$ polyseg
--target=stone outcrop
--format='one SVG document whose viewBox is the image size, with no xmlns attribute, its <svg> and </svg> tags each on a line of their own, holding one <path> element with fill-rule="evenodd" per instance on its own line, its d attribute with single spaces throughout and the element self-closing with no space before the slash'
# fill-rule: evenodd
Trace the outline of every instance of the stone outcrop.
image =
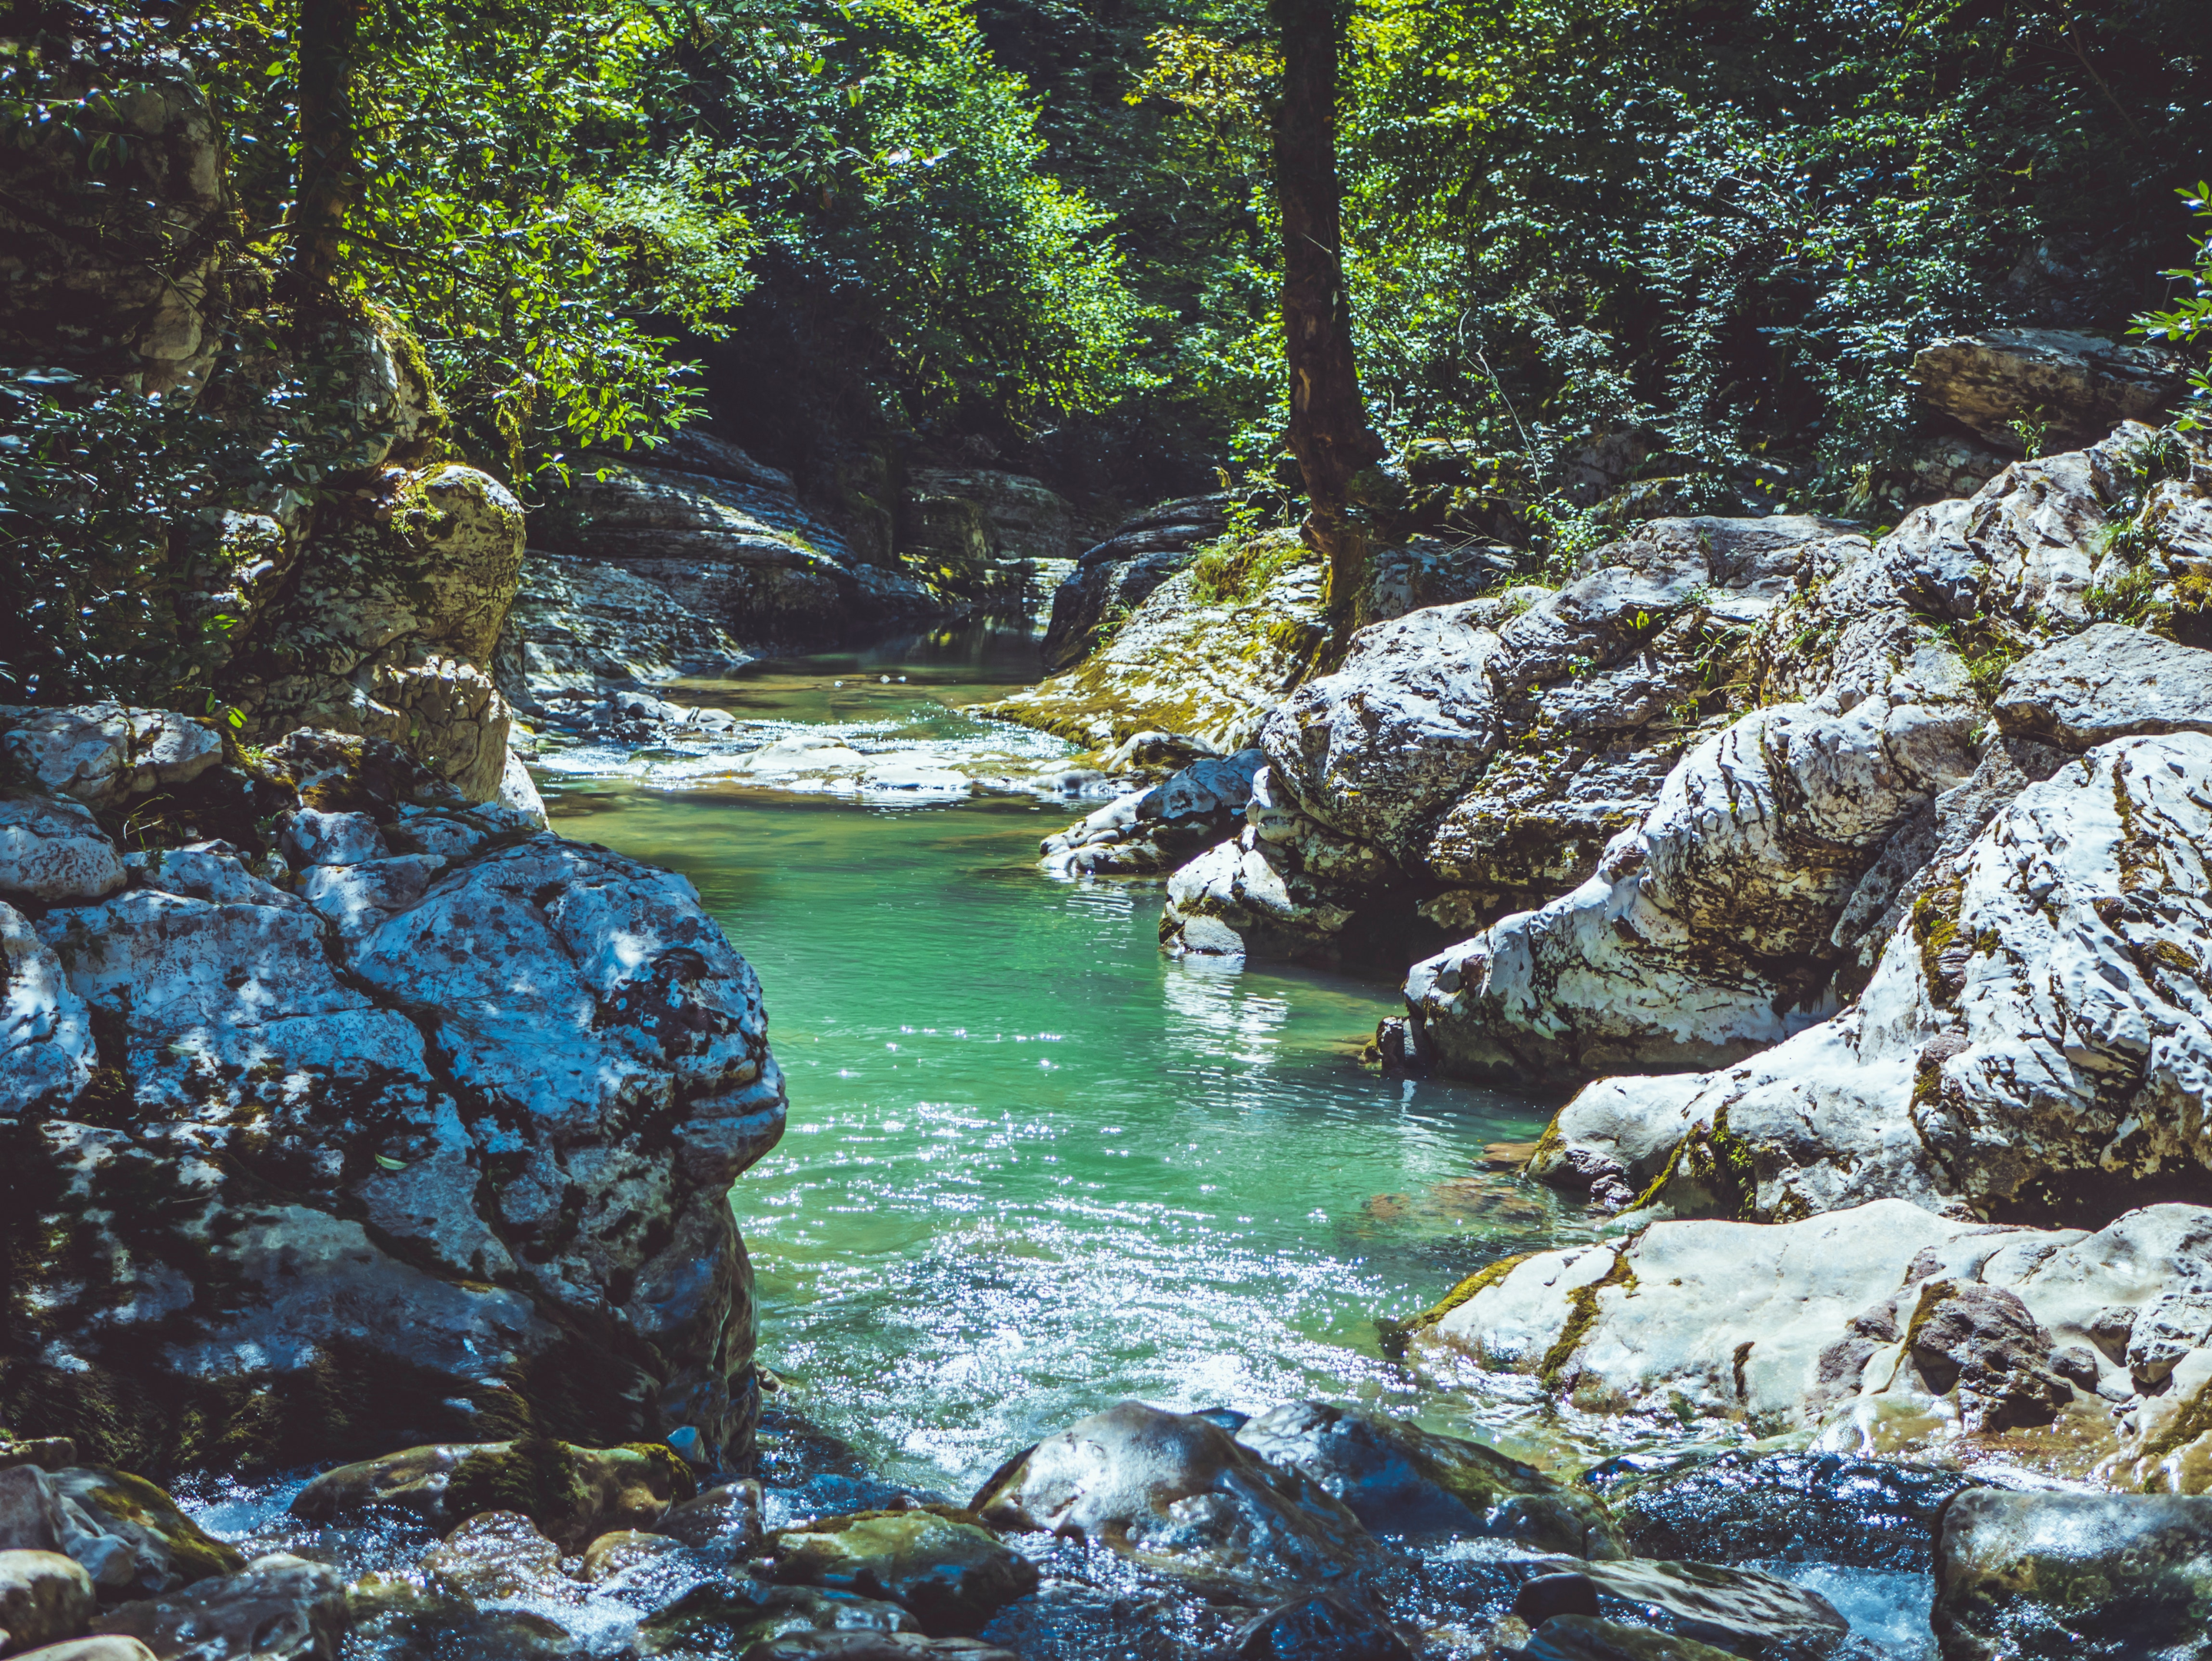
<svg viewBox="0 0 2212 1661">
<path fill-rule="evenodd" d="M 69 1433 L 113 1463 L 163 1470 L 194 1460 L 266 1463 L 413 1442 L 538 1434 L 658 1437 L 690 1425 L 707 1447 L 744 1451 L 754 1412 L 748 1274 L 725 1199 L 732 1178 L 775 1142 L 784 1109 L 755 979 L 679 877 L 546 835 L 515 811 L 474 804 L 392 745 L 309 731 L 207 770 L 143 808 L 111 799 L 141 843 L 80 892 L 0 893 L 8 952 L 0 1218 L 28 1269 L 10 1285 L 0 1411 Z M 73 839 L 107 838 L 82 807 L 33 787 L 16 799 L 74 809 Z M 49 751 L 60 782 L 113 776 Z"/>
<path fill-rule="evenodd" d="M 522 570 L 525 524 L 520 502 L 500 484 L 475 469 L 442 463 L 413 473 L 389 474 L 319 514 L 292 593 L 264 625 L 263 645 L 240 662 L 236 704 L 246 715 L 245 735 L 265 742 L 304 726 L 397 743 L 477 802 L 496 798 L 507 770 L 512 715 L 489 672 Z"/>
<path fill-rule="evenodd" d="M 2064 754 L 2027 735 L 2060 732 L 2014 715 L 1990 721 L 1996 671 L 2024 648 L 2087 624 L 2091 597 L 2160 561 L 2186 557 L 2156 505 L 2194 464 L 2178 439 L 2130 427 L 2087 451 L 2014 465 L 1972 499 L 1917 510 L 1878 545 L 1842 538 L 1814 547 L 1799 565 L 1791 595 L 1755 639 L 1750 675 L 1762 706 L 1684 755 L 1641 823 L 1615 837 L 1586 883 L 1416 967 L 1407 985 L 1409 1005 L 1439 1062 L 1453 1070 L 1571 1078 L 1619 1069 L 1709 1068 L 1740 1060 L 1823 1020 L 1865 983 L 1886 941 L 1936 881 L 1937 857 L 1955 857 L 2015 793 L 2052 771 Z M 1352 745 L 1354 763 L 1389 752 Z"/>
<path fill-rule="evenodd" d="M 732 639 L 723 624 L 679 605 L 666 587 L 610 562 L 532 551 L 527 557 L 495 668 L 502 693 L 522 707 L 538 709 L 552 699 L 605 683 L 648 683 L 682 675 L 719 677 L 734 673 L 756 656 Z"/>
<path fill-rule="evenodd" d="M 1217 849 L 1180 879 L 1173 942 L 1188 949 L 1311 957 L 1336 955 L 1356 925 L 1382 950 L 1441 940 L 1589 877 L 1609 839 L 1642 816 L 1687 744 L 1741 699 L 1747 642 L 1790 590 L 1793 574 L 1823 551 L 1859 544 L 1822 520 L 1659 520 L 1590 556 L 1591 573 L 1558 592 L 1525 586 L 1407 615 L 1362 630 L 1339 672 L 1301 686 L 1261 727 L 1278 817 L 1241 839 L 1242 892 L 1228 878 L 1232 855 Z M 1277 885 L 1290 891 L 1300 916 L 1252 901 Z M 1257 931 L 1245 918 L 1271 916 Z"/>
<path fill-rule="evenodd" d="M 1194 587 L 1194 573 L 1185 570 L 1158 587 L 1107 643 L 1072 670 L 975 711 L 1040 728 L 1089 748 L 1104 750 L 1146 730 L 1166 730 L 1224 752 L 1249 747 L 1269 709 L 1307 673 L 1322 642 L 1320 565 L 1287 532 L 1272 533 L 1255 550 L 1268 562 L 1265 575 L 1237 597 L 1207 599 Z"/>
<path fill-rule="evenodd" d="M 790 478 L 710 434 L 692 430 L 643 455 L 593 456 L 568 487 L 532 513 L 523 606 L 502 655 L 507 692 L 519 702 L 575 684 L 578 675 L 636 666 L 653 677 L 702 662 L 711 667 L 741 648 L 805 649 L 940 619 L 955 608 L 897 566 L 869 563 L 840 531 L 800 504 Z"/>
<path fill-rule="evenodd" d="M 1995 331 L 1936 341 L 1917 352 L 1911 368 L 1924 402 L 2007 454 L 2020 455 L 2024 441 L 2014 423 L 2046 429 L 2050 438 L 2071 446 L 2097 440 L 2123 421 L 2157 423 L 2187 393 L 2186 366 L 2175 354 L 2148 345 L 2123 344 L 2099 336 L 2060 330 L 2021 329 Z"/>
<path fill-rule="evenodd" d="M 1046 669 L 1055 673 L 1073 668 L 1098 645 L 1101 626 L 1132 615 L 1161 584 L 1188 565 L 1199 547 L 1226 532 L 1228 497 L 1209 495 L 1162 503 L 1123 521 L 1103 540 L 1082 551 L 1075 568 L 1054 590 L 1042 652 Z"/>
<path fill-rule="evenodd" d="M 965 467 L 915 467 L 905 473 L 898 519 L 898 551 L 911 566 L 948 588 L 998 599 L 1023 611 L 1030 609 L 1031 599 L 1067 572 L 1079 545 L 1076 511 L 1071 503 L 1034 477 L 999 469 Z"/>
<path fill-rule="evenodd" d="M 1562 1110 L 1533 1160 L 1534 1174 L 1622 1205 L 1634 1193 L 1674 1214 L 1787 1219 L 1894 1195 L 1963 1214 L 2060 1216 L 2109 1208 L 2114 1196 L 2149 1182 L 2181 1194 L 2212 1165 L 2203 1105 L 2212 1057 L 2204 940 L 2212 935 L 2212 879 L 2203 851 L 2212 837 L 2212 738 L 2195 733 L 2112 741 L 2026 788 L 1956 861 L 1943 865 L 1897 926 L 1857 1006 L 1738 1066 L 1701 1076 L 1614 1079 L 1589 1087 Z"/>
<path fill-rule="evenodd" d="M 1784 1224 L 1657 1222 L 1620 1242 L 1540 1253 L 1500 1264 L 1421 1331 L 1423 1344 L 1497 1370 L 1527 1373 L 1587 1411 L 1629 1412 L 1660 1408 L 1686 1418 L 1740 1421 L 1759 1435 L 1812 1428 L 1826 1451 L 1882 1454 L 2001 1434 L 2015 1454 L 2040 1445 L 2047 1457 L 2103 1456 L 2106 1473 L 2125 1488 L 2203 1492 L 2212 1477 L 2212 1210 L 2169 1203 L 2132 1211 L 2100 1231 L 2017 1229 L 1946 1219 L 1899 1199 Z"/>
</svg>

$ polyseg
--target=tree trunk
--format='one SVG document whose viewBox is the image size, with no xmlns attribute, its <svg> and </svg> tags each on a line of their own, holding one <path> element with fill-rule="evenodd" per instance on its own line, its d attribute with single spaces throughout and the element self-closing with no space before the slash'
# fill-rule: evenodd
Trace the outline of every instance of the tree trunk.
<svg viewBox="0 0 2212 1661">
<path fill-rule="evenodd" d="M 364 0 L 301 0 L 299 45 L 299 155 L 294 210 L 294 272 L 301 306 L 312 309 L 332 295 L 338 268 L 338 246 L 345 214 L 357 187 L 353 91 L 356 44 Z"/>
<path fill-rule="evenodd" d="M 1329 602 L 1340 641 L 1361 623 L 1367 576 L 1367 541 L 1364 526 L 1349 507 L 1348 488 L 1353 475 L 1384 454 L 1384 446 L 1370 428 L 1358 386 L 1340 253 L 1340 186 L 1335 166 L 1336 82 L 1340 28 L 1334 0 L 1271 0 L 1285 61 L 1284 85 L 1273 122 L 1273 150 L 1285 246 L 1282 305 L 1291 397 L 1288 441 L 1301 466 L 1309 499 L 1304 538 L 1329 560 Z"/>
</svg>

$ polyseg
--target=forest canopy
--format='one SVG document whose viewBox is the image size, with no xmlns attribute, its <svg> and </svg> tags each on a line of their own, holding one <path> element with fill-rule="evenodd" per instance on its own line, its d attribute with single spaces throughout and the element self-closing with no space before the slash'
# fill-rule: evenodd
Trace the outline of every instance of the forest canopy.
<svg viewBox="0 0 2212 1661">
<path fill-rule="evenodd" d="M 413 339 L 444 403 L 452 450 L 529 490 L 556 486 L 590 450 L 651 443 L 703 411 L 806 483 L 855 445 L 981 443 L 1070 490 L 1132 501 L 1237 479 L 1296 509 L 1285 446 L 1280 234 L 1267 137 L 1283 64 L 1268 9 L 1253 0 L 350 0 L 356 9 L 356 175 L 336 243 L 337 287 Z M 1908 370 L 1914 351 L 1942 334 L 2012 325 L 2123 332 L 2133 319 L 2186 349 L 2206 332 L 2208 277 L 2190 211 L 2203 212 L 2212 76 L 2195 0 L 1342 0 L 1338 155 L 1349 307 L 1370 426 L 1395 449 L 1440 441 L 1510 466 L 1539 541 L 1595 534 L 1566 482 L 1592 443 L 1619 443 L 1677 510 L 1790 505 L 1884 517 L 1923 436 Z M 15 0 L 0 41 L 0 139 L 18 161 L 65 151 L 93 184 L 117 171 L 131 140 L 117 112 L 136 88 L 189 76 L 204 92 L 223 143 L 233 238 L 225 328 L 237 344 L 283 326 L 301 182 L 301 0 Z M 0 512 L 18 583 L 77 618 L 85 662 L 127 660 L 168 518 L 219 507 L 231 480 L 286 460 L 182 408 L 17 363 L 0 380 L 15 484 Z M 46 685 L 118 684 L 92 668 Z"/>
</svg>

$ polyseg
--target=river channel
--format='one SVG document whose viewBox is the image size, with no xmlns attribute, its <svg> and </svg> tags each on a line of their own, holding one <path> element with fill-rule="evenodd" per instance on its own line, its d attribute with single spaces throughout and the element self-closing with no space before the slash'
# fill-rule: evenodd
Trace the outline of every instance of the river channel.
<svg viewBox="0 0 2212 1661">
<path fill-rule="evenodd" d="M 1473 1397 L 1382 1357 L 1374 1320 L 1419 1310 L 1487 1260 L 1588 1233 L 1577 1213 L 1542 1189 L 1484 1170 L 1484 1146 L 1536 1135 L 1547 1109 L 1532 1098 L 1439 1081 L 1387 1080 L 1359 1063 L 1359 1043 L 1397 1003 L 1390 987 L 1326 973 L 1164 957 L 1156 943 L 1162 880 L 1051 881 L 1036 869 L 1037 841 L 1094 804 L 923 786 L 845 794 L 753 788 L 684 756 L 568 753 L 542 774 L 556 830 L 684 872 L 763 982 L 774 1049 L 788 1076 L 791 1119 L 781 1146 L 739 1181 L 733 1199 L 757 1275 L 763 1355 L 809 1419 L 854 1444 L 891 1480 L 962 1496 L 1012 1451 L 1116 1399 L 1252 1409 L 1308 1395 L 1382 1402 L 1442 1428 L 1526 1443 L 1534 1403 Z M 1066 746 L 960 711 L 1036 673 L 1026 637 L 997 634 L 769 666 L 736 682 L 686 682 L 670 695 L 872 752 L 922 757 L 924 774 L 1048 763 Z"/>
</svg>

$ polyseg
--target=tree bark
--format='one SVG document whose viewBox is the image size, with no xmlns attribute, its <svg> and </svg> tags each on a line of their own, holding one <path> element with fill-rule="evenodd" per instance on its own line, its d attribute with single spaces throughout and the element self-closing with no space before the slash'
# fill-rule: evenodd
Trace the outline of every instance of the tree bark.
<svg viewBox="0 0 2212 1661">
<path fill-rule="evenodd" d="M 299 45 L 299 154 L 294 210 L 294 272 L 301 305 L 313 308 L 333 294 L 339 265 L 338 246 L 346 211 L 353 201 L 358 186 L 354 96 L 356 47 L 364 0 L 301 0 Z"/>
<path fill-rule="evenodd" d="M 1285 244 L 1282 308 L 1290 384 L 1289 446 L 1299 463 L 1310 503 L 1303 533 L 1329 562 L 1329 602 L 1340 640 L 1360 624 L 1367 579 L 1367 536 L 1348 499 L 1352 478 L 1384 453 L 1384 445 L 1369 426 L 1358 380 L 1340 252 L 1340 185 L 1336 168 L 1336 84 L 1340 27 L 1334 0 L 1270 0 L 1285 60 L 1284 84 L 1273 121 L 1273 150 Z"/>
</svg>

